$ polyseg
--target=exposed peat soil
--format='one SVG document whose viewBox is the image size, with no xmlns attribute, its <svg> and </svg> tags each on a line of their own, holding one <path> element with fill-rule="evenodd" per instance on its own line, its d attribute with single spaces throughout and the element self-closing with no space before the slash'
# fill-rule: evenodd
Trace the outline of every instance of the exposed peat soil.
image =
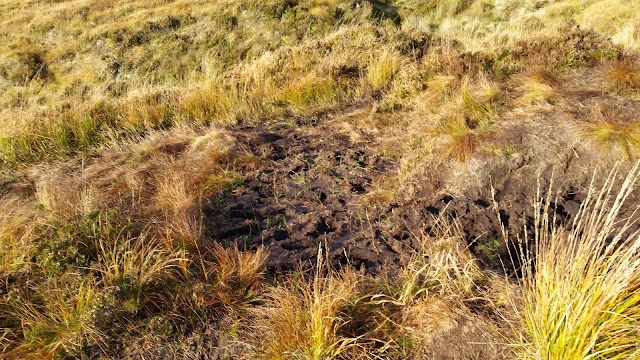
<svg viewBox="0 0 640 360">
<path fill-rule="evenodd" d="M 388 266 L 397 266 L 408 245 L 394 239 L 394 233 L 385 233 L 380 224 L 394 209 L 372 210 L 365 205 L 366 195 L 372 191 L 374 179 L 390 174 L 398 166 L 393 159 L 374 154 L 364 142 L 352 142 L 347 135 L 329 132 L 325 127 L 305 127 L 295 129 L 280 125 L 266 129 L 257 127 L 245 127 L 233 133 L 243 147 L 267 160 L 261 168 L 246 174 L 244 183 L 232 193 L 226 192 L 213 197 L 205 208 L 207 235 L 217 242 L 237 242 L 250 248 L 265 245 L 271 253 L 267 266 L 273 269 L 291 270 L 300 265 L 308 265 L 315 261 L 319 245 L 327 248 L 331 261 L 344 265 L 348 263 L 372 271 Z"/>
<path fill-rule="evenodd" d="M 524 237 L 525 226 L 532 235 L 534 219 L 532 201 L 538 197 L 538 187 L 544 193 L 552 177 L 558 179 L 552 202 L 557 222 L 565 222 L 579 211 L 589 178 L 573 181 L 562 181 L 564 174 L 572 172 L 572 159 L 568 158 L 564 164 L 549 164 L 542 172 L 533 169 L 534 155 L 526 156 L 510 165 L 496 167 L 492 172 L 494 179 L 492 188 L 468 189 L 464 195 L 454 197 L 438 189 L 438 183 L 423 183 L 411 199 L 376 202 L 376 185 L 381 178 L 390 178 L 398 170 L 396 159 L 379 155 L 376 151 L 375 136 L 363 134 L 354 137 L 336 130 L 327 124 L 294 127 L 281 124 L 242 127 L 231 132 L 242 148 L 266 160 L 259 169 L 248 172 L 242 185 L 230 192 L 225 191 L 209 198 L 204 207 L 206 237 L 224 244 L 238 243 L 241 248 L 255 248 L 262 245 L 270 251 L 268 266 L 274 272 L 306 268 L 314 264 L 320 246 L 327 250 L 328 257 L 335 266 L 351 265 L 373 273 L 392 273 L 411 256 L 411 249 L 419 248 L 415 240 L 421 233 L 431 234 L 436 217 L 455 218 L 460 221 L 471 250 L 487 268 L 498 270 L 511 267 L 510 255 L 502 235 L 502 227 L 507 230 L 513 245 Z"/>
</svg>

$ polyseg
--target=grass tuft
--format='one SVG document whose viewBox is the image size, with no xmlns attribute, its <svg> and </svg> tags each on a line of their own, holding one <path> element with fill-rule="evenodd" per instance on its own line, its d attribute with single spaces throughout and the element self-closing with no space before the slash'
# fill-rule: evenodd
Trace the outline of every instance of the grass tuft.
<svg viewBox="0 0 640 360">
<path fill-rule="evenodd" d="M 388 88 L 395 75 L 398 71 L 401 65 L 401 58 L 399 54 L 386 50 L 373 56 L 368 64 L 366 77 L 369 84 L 374 91 L 383 90 Z"/>
<path fill-rule="evenodd" d="M 604 109 L 596 108 L 593 113 L 595 122 L 580 124 L 582 135 L 592 139 L 596 143 L 600 145 L 605 149 L 609 151 L 613 150 L 621 153 L 631 160 L 637 157 L 638 152 L 640 149 L 640 126 L 634 121 L 624 119 L 620 113 L 613 109 Z"/>
<path fill-rule="evenodd" d="M 404 267 L 399 276 L 398 280 L 400 292 L 396 300 L 401 304 L 408 305 L 420 299 L 424 299 L 431 294 L 437 294 L 444 297 L 459 300 L 463 300 L 473 296 L 479 288 L 485 277 L 477 261 L 466 245 L 461 224 L 457 221 L 450 222 L 440 218 L 435 221 L 433 229 L 433 235 L 422 234 L 418 239 L 420 248 L 416 249 L 410 262 Z"/>
<path fill-rule="evenodd" d="M 522 80 L 522 84 L 516 89 L 521 91 L 522 95 L 518 99 L 519 104 L 533 104 L 550 102 L 557 94 L 557 93 L 554 87 L 557 82 L 556 77 L 544 70 L 538 70 L 533 72 Z"/>
<path fill-rule="evenodd" d="M 636 163 L 621 184 L 617 181 L 618 173 L 615 168 L 601 187 L 597 189 L 593 181 L 579 213 L 567 227 L 557 226 L 551 213 L 551 195 L 549 191 L 546 199 L 535 202 L 535 230 L 532 248 L 523 249 L 521 254 L 526 261 L 522 269 L 523 275 L 521 282 L 524 302 L 521 318 L 524 332 L 521 337 L 525 339 L 520 355 L 522 359 L 631 359 L 640 357 L 640 290 L 640 234 L 636 231 L 629 234 L 628 230 L 638 219 L 621 216 L 623 207 L 628 206 L 637 209 L 636 205 L 627 202 L 635 188 L 640 172 Z"/>
<path fill-rule="evenodd" d="M 316 271 L 308 281 L 302 276 L 291 279 L 281 285 L 267 289 L 262 306 L 251 310 L 256 319 L 253 328 L 253 336 L 259 356 L 266 359 L 288 359 L 293 358 L 322 359 L 346 357 L 349 352 L 356 349 L 356 339 L 342 337 L 339 333 L 348 321 L 344 316 L 345 309 L 358 299 L 359 275 L 349 270 L 324 275 L 323 256 L 320 249 Z"/>
<path fill-rule="evenodd" d="M 636 89 L 640 88 L 640 64 L 628 59 L 626 60 L 616 61 L 611 64 L 607 70 L 606 75 L 607 79 L 613 83 L 615 87 L 624 88 L 629 88 Z"/>
<path fill-rule="evenodd" d="M 244 252 L 240 251 L 237 245 L 229 248 L 226 248 L 217 242 L 212 248 L 208 248 L 207 253 L 213 256 L 214 261 L 211 267 L 211 273 L 207 273 L 208 280 L 214 275 L 218 286 L 223 292 L 228 295 L 223 298 L 234 301 L 239 298 L 242 302 L 254 298 L 257 294 L 258 286 L 264 274 L 265 263 L 267 259 L 268 253 L 262 248 L 252 252 Z"/>
<path fill-rule="evenodd" d="M 99 295 L 99 291 L 95 283 L 90 281 L 85 281 L 69 294 L 65 294 L 61 289 L 46 290 L 46 301 L 43 306 L 32 303 L 28 300 L 24 300 L 12 310 L 12 315 L 20 320 L 24 337 L 23 344 L 8 353 L 9 357 L 14 355 L 18 358 L 39 358 L 52 359 L 67 355 L 79 354 L 80 350 L 89 343 L 94 344 L 100 344 L 103 340 L 103 335 L 94 324 L 94 314 Z"/>
<path fill-rule="evenodd" d="M 14 199 L 0 202 L 0 273 L 4 273 L 8 274 L 18 270 L 28 264 L 33 251 L 32 235 L 35 227 L 32 217 L 24 206 Z"/>
<path fill-rule="evenodd" d="M 121 234 L 112 239 L 103 236 L 97 240 L 98 256 L 98 263 L 94 269 L 101 275 L 101 286 L 115 289 L 118 294 L 129 303 L 129 308 L 136 310 L 141 307 L 147 289 L 154 284 L 173 279 L 180 268 L 184 274 L 187 261 L 184 251 L 168 249 L 167 245 L 150 238 L 144 233 L 136 238 L 128 238 Z"/>
</svg>

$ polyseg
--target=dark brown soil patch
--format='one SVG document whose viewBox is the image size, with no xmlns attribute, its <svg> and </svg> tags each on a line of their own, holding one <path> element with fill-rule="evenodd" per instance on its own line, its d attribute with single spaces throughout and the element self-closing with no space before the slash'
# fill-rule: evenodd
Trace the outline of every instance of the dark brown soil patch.
<svg viewBox="0 0 640 360">
<path fill-rule="evenodd" d="M 293 128 L 285 125 L 256 126 L 237 129 L 232 134 L 245 149 L 264 160 L 259 169 L 247 172 L 244 183 L 232 191 L 225 191 L 210 198 L 204 208 L 206 230 L 205 235 L 213 241 L 239 244 L 241 248 L 251 249 L 264 245 L 271 253 L 267 266 L 273 271 L 297 269 L 301 265 L 305 268 L 314 265 L 320 246 L 327 249 L 330 261 L 336 266 L 352 265 L 373 273 L 392 273 L 410 257 L 411 250 L 419 247 L 415 240 L 422 233 L 430 233 L 437 217 L 459 220 L 471 250 L 487 268 L 497 270 L 512 269 L 510 250 L 524 239 L 524 229 L 533 234 L 533 202 L 538 196 L 538 186 L 545 192 L 552 177 L 557 178 L 552 206 L 558 223 L 566 223 L 578 212 L 590 179 L 577 176 L 574 169 L 583 167 L 572 155 L 556 164 L 546 164 L 541 168 L 535 155 L 528 155 L 509 163 L 495 166 L 491 169 L 492 187 L 481 189 L 467 189 L 463 196 L 454 197 L 443 193 L 435 184 L 425 182 L 412 200 L 394 200 L 371 207 L 367 195 L 376 190 L 377 180 L 394 174 L 397 169 L 396 160 L 376 154 L 375 138 L 362 133 L 356 135 L 343 133 L 325 123 L 323 125 Z M 507 245 L 500 230 L 504 227 L 513 241 Z M 633 200 L 628 203 L 630 213 L 637 202 Z"/>
<path fill-rule="evenodd" d="M 267 130 L 253 127 L 242 128 L 234 133 L 239 142 L 252 152 L 266 160 L 260 169 L 248 173 L 243 184 L 234 191 L 216 195 L 205 208 L 207 235 L 216 241 L 227 242 L 233 241 L 250 248 L 265 245 L 271 252 L 268 266 L 273 269 L 295 269 L 299 264 L 310 265 L 315 261 L 319 246 L 326 246 L 331 260 L 337 264 L 361 266 L 374 271 L 385 265 L 391 266 L 398 265 L 402 249 L 394 249 L 385 239 L 382 233 L 371 229 L 381 214 L 367 213 L 363 205 L 364 196 L 374 189 L 373 180 L 395 169 L 396 164 L 393 159 L 377 155 L 370 150 L 365 142 L 352 142 L 347 134 L 333 133 L 322 127 L 313 127 L 293 129 L 285 126 L 277 126 Z"/>
</svg>

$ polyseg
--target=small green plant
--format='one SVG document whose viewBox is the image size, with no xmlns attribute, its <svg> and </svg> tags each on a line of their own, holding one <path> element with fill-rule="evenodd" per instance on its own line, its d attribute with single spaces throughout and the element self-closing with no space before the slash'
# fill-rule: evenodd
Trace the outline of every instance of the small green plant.
<svg viewBox="0 0 640 360">
<path fill-rule="evenodd" d="M 96 243 L 99 239 L 109 237 L 114 230 L 110 225 L 109 215 L 96 212 L 73 219 L 54 220 L 45 225 L 38 228 L 35 236 L 35 262 L 43 272 L 53 275 L 88 267 L 96 258 Z"/>
<path fill-rule="evenodd" d="M 274 228 L 278 229 L 285 228 L 287 223 L 285 214 L 279 214 L 273 217 L 267 217 L 264 221 L 266 230 Z"/>
<path fill-rule="evenodd" d="M 499 255 L 498 251 L 500 247 L 501 243 L 500 239 L 497 237 L 489 237 L 480 239 L 475 242 L 475 253 L 481 257 L 486 259 L 491 263 L 498 259 Z"/>
</svg>

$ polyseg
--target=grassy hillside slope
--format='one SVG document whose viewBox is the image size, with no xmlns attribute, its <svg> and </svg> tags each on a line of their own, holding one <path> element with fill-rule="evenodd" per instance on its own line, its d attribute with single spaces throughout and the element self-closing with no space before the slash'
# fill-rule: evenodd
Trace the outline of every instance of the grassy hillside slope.
<svg viewBox="0 0 640 360">
<path fill-rule="evenodd" d="M 640 154 L 640 12 L 634 0 L 362 0 L 219 0 L 0 0 L 0 280 L 0 350 L 3 358 L 234 358 L 535 359 L 638 358 L 638 260 L 636 162 Z"/>
</svg>

